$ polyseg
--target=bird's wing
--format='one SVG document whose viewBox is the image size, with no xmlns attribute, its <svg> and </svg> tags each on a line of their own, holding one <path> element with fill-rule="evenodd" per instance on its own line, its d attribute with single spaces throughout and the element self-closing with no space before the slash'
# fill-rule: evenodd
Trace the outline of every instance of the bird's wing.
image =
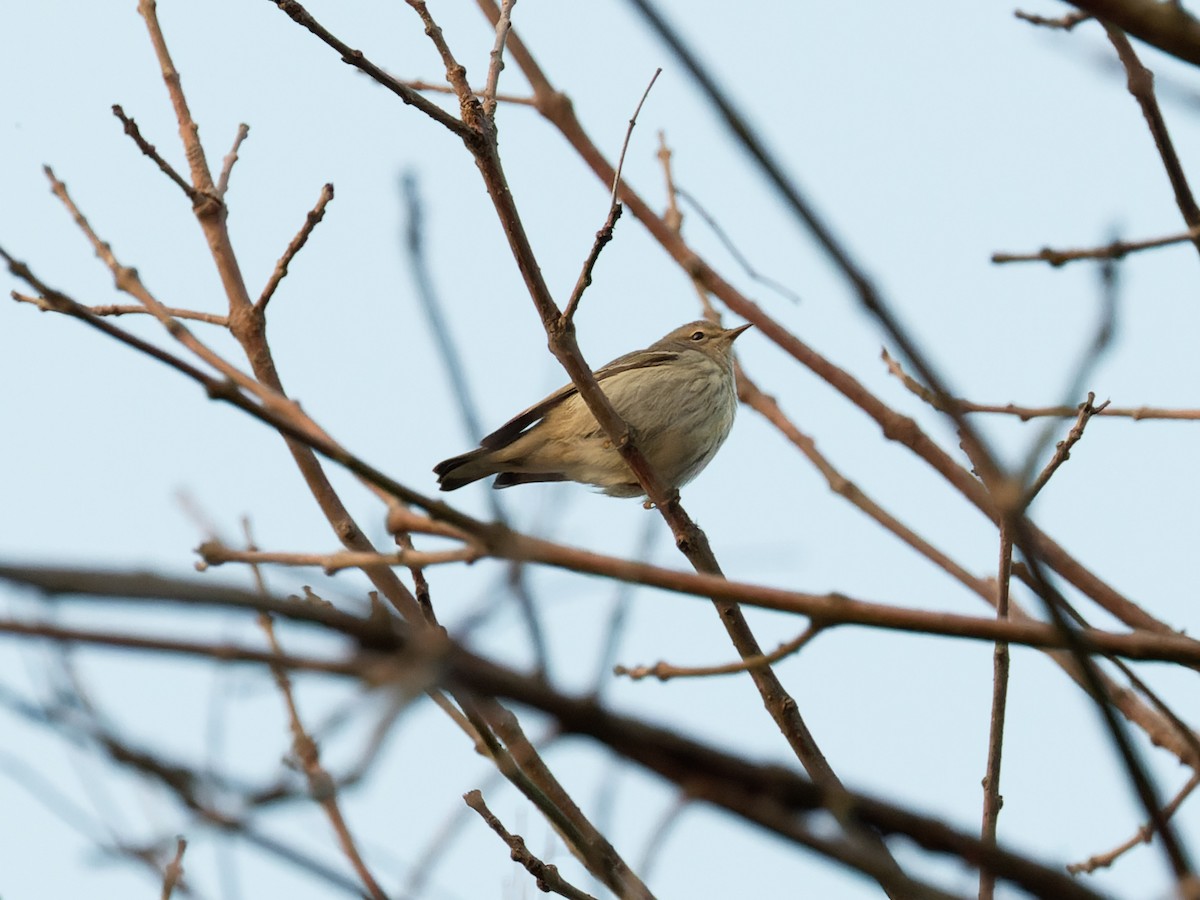
<svg viewBox="0 0 1200 900">
<path fill-rule="evenodd" d="M 553 409 L 578 391 L 573 384 L 568 384 L 515 416 L 499 428 L 482 439 L 480 447 L 493 450 L 506 446 L 547 415 Z M 621 356 L 594 372 L 599 383 L 607 378 L 636 368 L 660 366 L 679 357 L 676 351 L 658 351 L 640 350 Z"/>
</svg>

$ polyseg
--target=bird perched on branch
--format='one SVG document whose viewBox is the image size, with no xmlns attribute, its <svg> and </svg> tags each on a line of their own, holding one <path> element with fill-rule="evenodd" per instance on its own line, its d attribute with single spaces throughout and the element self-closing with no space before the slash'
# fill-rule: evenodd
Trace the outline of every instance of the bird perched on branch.
<svg viewBox="0 0 1200 900">
<path fill-rule="evenodd" d="M 701 320 L 679 327 L 649 347 L 619 357 L 593 373 L 618 415 L 631 427 L 636 446 L 669 491 L 691 481 L 710 462 L 730 432 L 737 406 L 731 344 L 749 325 L 729 329 Z M 494 489 L 532 482 L 573 481 L 594 485 L 610 496 L 637 497 L 646 493 L 573 386 L 567 385 L 520 413 L 482 440 L 480 448 L 441 462 L 434 468 L 441 490 L 450 491 L 495 474 Z"/>
</svg>

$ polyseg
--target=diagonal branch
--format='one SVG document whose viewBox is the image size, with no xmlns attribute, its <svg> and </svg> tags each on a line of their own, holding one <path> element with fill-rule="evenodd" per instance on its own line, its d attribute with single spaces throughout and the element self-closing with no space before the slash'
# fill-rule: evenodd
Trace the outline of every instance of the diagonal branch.
<svg viewBox="0 0 1200 900">
<path fill-rule="evenodd" d="M 142 152 L 157 164 L 161 171 L 183 191 L 193 203 L 198 203 L 199 195 L 195 188 L 188 184 L 182 177 L 158 152 L 154 145 L 150 144 L 142 135 L 135 121 L 126 115 L 121 105 L 114 104 L 111 111 L 123 124 L 125 133 L 132 138 Z"/>
<path fill-rule="evenodd" d="M 1200 229 L 1200 213 L 1155 96 L 1153 73 L 1142 64 L 1127 37 L 1121 29 L 1106 21 L 1104 27 L 1107 35 L 1117 52 L 1126 71 L 1128 90 L 1137 101 L 1143 113 L 1175 195 L 1176 203 L 1189 230 Z M 1182 6 L 1164 2 L 1161 7 L 1182 10 Z M 1200 252 L 1200 236 L 1194 236 L 1192 242 Z"/>
<path fill-rule="evenodd" d="M 326 207 L 334 196 L 334 186 L 328 183 L 323 186 L 317 202 L 311 211 L 307 213 L 304 224 L 290 242 L 277 264 L 255 305 L 257 312 L 262 314 L 282 279 L 287 275 L 289 265 L 296 255 L 304 246 L 312 232 L 324 217 Z"/>
</svg>

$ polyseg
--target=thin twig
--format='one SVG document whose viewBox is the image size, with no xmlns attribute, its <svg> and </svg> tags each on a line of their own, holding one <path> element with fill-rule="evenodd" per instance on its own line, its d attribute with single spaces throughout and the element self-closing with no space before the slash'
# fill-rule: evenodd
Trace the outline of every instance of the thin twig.
<svg viewBox="0 0 1200 900">
<path fill-rule="evenodd" d="M 511 12 L 516 0 L 503 0 L 500 18 L 495 27 L 495 43 L 491 52 L 486 84 L 482 96 L 483 111 L 488 120 L 494 120 L 497 103 L 497 93 L 500 74 L 504 67 L 503 57 L 505 44 L 511 25 Z"/>
<path fill-rule="evenodd" d="M 504 825 L 487 806 L 480 790 L 476 789 L 463 795 L 464 802 L 479 815 L 485 822 L 510 848 L 512 859 L 524 867 L 535 879 L 537 887 L 544 892 L 555 893 L 573 900 L 597 900 L 593 896 L 573 886 L 560 875 L 556 866 L 544 863 L 530 852 L 521 836 L 508 832 Z"/>
<path fill-rule="evenodd" d="M 462 122 L 401 81 L 393 77 L 365 57 L 362 51 L 352 48 L 337 38 L 315 20 L 297 0 L 271 0 L 279 9 L 326 44 L 335 50 L 343 62 L 358 69 L 379 84 L 394 94 L 404 103 L 415 107 L 436 122 L 460 137 L 467 138 L 471 136 L 471 130 Z"/>
<path fill-rule="evenodd" d="M 1109 21 L 1102 21 L 1106 34 L 1114 47 L 1126 71 L 1128 89 L 1140 106 L 1174 193 L 1177 205 L 1184 220 L 1190 230 L 1199 232 L 1193 237 L 1193 243 L 1200 252 L 1200 213 L 1155 96 L 1153 72 L 1143 66 L 1132 45 L 1120 27 Z"/>
<path fill-rule="evenodd" d="M 468 134 L 462 135 L 464 139 L 477 137 L 477 130 L 487 119 L 482 117 L 483 105 L 477 100 L 466 79 L 466 69 L 455 58 L 440 27 L 432 17 L 424 0 L 405 0 L 421 19 L 427 35 L 439 53 L 446 70 L 446 79 L 459 99 L 463 120 L 457 123 L 459 129 L 467 128 Z M 472 106 L 476 106 L 479 116 L 475 115 Z M 499 21 L 496 27 L 499 32 Z"/>
<path fill-rule="evenodd" d="M 1014 404 L 992 404 L 978 403 L 962 398 L 953 399 L 964 412 L 1011 415 L 1026 421 L 1037 418 L 1067 418 L 1077 416 L 1084 403 L 1073 405 L 1029 406 Z M 1200 420 L 1200 409 L 1172 409 L 1157 407 L 1113 407 L 1106 400 L 1094 413 L 1098 417 L 1127 418 L 1135 421 L 1148 420 L 1162 420 L 1191 421 Z M 890 374 L 897 378 L 909 391 L 934 408 L 939 410 L 941 401 L 927 388 L 907 373 L 899 362 L 884 349 L 881 356 Z"/>
<path fill-rule="evenodd" d="M 326 207 L 334 196 L 334 186 L 330 183 L 326 183 L 321 190 L 317 203 L 307 214 L 303 225 L 289 243 L 284 253 L 279 259 L 260 296 L 255 304 L 255 308 L 261 315 L 283 278 L 287 275 L 289 265 L 305 244 L 312 232 L 324 217 Z"/>
<path fill-rule="evenodd" d="M 1163 247 L 1185 242 L 1194 242 L 1200 238 L 1200 226 L 1177 234 L 1158 238 L 1135 241 L 1116 240 L 1099 247 L 1061 250 L 1045 247 L 1035 253 L 1019 253 L 997 252 L 991 256 L 991 262 L 998 264 L 1017 262 L 1044 261 L 1055 267 L 1060 267 L 1070 262 L 1080 260 L 1109 260 L 1122 259 L 1131 254 L 1145 250 Z"/>
<path fill-rule="evenodd" d="M 691 667 L 677 666 L 661 661 L 651 666 L 640 666 L 628 667 L 619 665 L 613 666 L 613 675 L 628 677 L 632 680 L 640 680 L 651 676 L 663 681 L 679 678 L 702 677 L 742 673 L 758 667 L 771 665 L 799 651 L 826 627 L 820 624 L 812 624 L 795 638 L 781 644 L 773 651 L 756 658 L 747 658 L 731 663 L 718 665 Z"/>
<path fill-rule="evenodd" d="M 196 549 L 206 567 L 215 567 L 228 563 L 271 564 L 295 567 L 320 567 L 326 575 L 332 575 L 349 568 L 360 568 L 374 565 L 427 567 L 449 563 L 472 562 L 480 558 L 481 550 L 475 547 L 425 552 L 401 549 L 391 553 L 352 551 L 341 551 L 328 554 L 242 550 L 231 548 L 215 540 L 207 540 Z"/>
<path fill-rule="evenodd" d="M 455 94 L 454 88 L 448 85 L 419 80 L 408 80 L 400 82 L 415 91 L 425 91 L 449 94 Z M 535 101 L 532 97 L 498 93 L 494 97 L 499 103 L 535 106 Z M 473 89 L 474 95 L 482 101 L 484 97 L 484 91 Z"/>
<path fill-rule="evenodd" d="M 1082 437 L 1087 424 L 1093 416 L 1103 411 L 1108 402 L 1101 403 L 1098 407 L 1094 405 L 1095 396 L 1093 392 L 1089 392 L 1086 400 L 1080 407 L 1076 421 L 1066 437 L 1057 444 L 1055 452 L 1050 460 L 1026 491 L 1025 505 L 1031 503 L 1045 486 L 1056 471 L 1070 456 L 1070 451 Z"/>
<path fill-rule="evenodd" d="M 169 900 L 176 886 L 182 879 L 184 872 L 182 861 L 187 846 L 187 842 L 181 835 L 177 840 L 175 856 L 166 867 L 163 874 L 163 882 L 161 894 L 161 900 Z"/>
<path fill-rule="evenodd" d="M 621 182 L 621 172 L 633 130 L 642 107 L 649 93 L 662 70 L 658 68 L 650 80 L 628 123 L 611 191 L 609 208 L 605 223 L 597 233 L 592 247 L 588 255 L 562 315 L 563 327 L 570 328 L 584 292 L 592 282 L 592 272 L 601 251 L 612 239 L 613 229 L 623 210 L 623 206 L 619 201 L 618 194 Z"/>
<path fill-rule="evenodd" d="M 996 844 L 997 824 L 1003 801 L 1000 791 L 1000 782 L 1010 660 L 1009 647 L 1005 641 L 996 641 L 993 652 L 993 690 L 985 775 L 983 781 L 984 792 L 981 836 L 983 841 L 992 846 Z M 1012 544 L 1006 529 L 1002 524 L 1000 532 L 1000 549 L 997 585 L 997 620 L 1008 620 L 1012 565 Z M 981 866 L 979 882 L 979 900 L 990 900 L 994 896 L 995 873 Z"/>
<path fill-rule="evenodd" d="M 223 315 L 165 306 L 164 310 L 171 318 L 198 321 L 224 327 L 228 326 L 228 317 Z M 107 304 L 84 307 L 93 314 L 100 317 L 108 316 L 117 317 L 124 315 L 153 314 L 145 306 L 130 304 Z M 13 298 L 19 302 L 30 303 L 45 311 L 53 311 L 52 307 L 42 298 L 14 293 Z"/>
<path fill-rule="evenodd" d="M 1120 262 L 1113 260 L 1103 260 L 1097 270 L 1100 282 L 1100 310 L 1091 343 L 1082 350 L 1069 382 L 1062 395 L 1064 399 L 1074 398 L 1080 395 L 1094 371 L 1111 348 L 1117 329 L 1117 315 L 1120 293 L 1119 288 Z M 1039 433 L 1026 454 L 1026 458 L 1015 479 L 1015 483 L 1024 484 L 1034 480 L 1034 472 L 1044 451 L 1054 438 L 1056 424 L 1047 420 L 1042 426 Z M 1085 424 L 1090 415 L 1085 412 L 1095 399 L 1090 393 L 1089 400 L 1081 411 Z"/>
<path fill-rule="evenodd" d="M 1093 855 L 1083 862 L 1068 864 L 1065 869 L 1072 874 L 1090 874 L 1098 869 L 1110 866 L 1121 856 L 1139 845 L 1151 843 L 1154 832 L 1152 824 L 1148 822 L 1140 827 L 1134 835 L 1124 842 L 1111 850 L 1101 854 Z M 1191 795 L 1200 784 L 1200 773 L 1194 773 L 1176 795 L 1163 809 L 1163 815 L 1168 818 L 1172 817 L 1187 797 Z"/>
<path fill-rule="evenodd" d="M 238 127 L 233 144 L 229 153 L 224 157 L 221 171 L 217 183 L 216 190 L 217 196 L 223 199 L 228 189 L 232 170 L 239 157 L 238 152 L 242 143 L 247 139 L 250 130 L 248 124 L 242 123 Z"/>
<path fill-rule="evenodd" d="M 1013 16 L 1031 24 L 1053 29 L 1069 31 L 1083 22 L 1090 20 L 1092 16 L 1088 13 L 1076 12 L 1070 13 L 1058 18 L 1051 18 L 1016 10 Z"/>
<path fill-rule="evenodd" d="M 144 154 L 156 163 L 162 172 L 168 176 L 187 196 L 194 204 L 199 200 L 199 194 L 158 152 L 156 148 L 143 137 L 135 121 L 126 115 L 121 105 L 114 104 L 111 111 L 123 124 L 125 133 L 131 137 Z"/>
<path fill-rule="evenodd" d="M 559 829 L 573 851 L 617 896 L 631 900 L 654 900 L 654 895 L 639 876 L 625 861 L 608 840 L 583 814 L 573 799 L 549 769 L 533 744 L 525 734 L 516 716 L 493 701 L 485 701 L 480 704 L 483 714 L 495 735 L 505 746 L 509 760 L 520 769 L 522 775 L 540 788 L 536 795 L 526 794 Z"/>
</svg>

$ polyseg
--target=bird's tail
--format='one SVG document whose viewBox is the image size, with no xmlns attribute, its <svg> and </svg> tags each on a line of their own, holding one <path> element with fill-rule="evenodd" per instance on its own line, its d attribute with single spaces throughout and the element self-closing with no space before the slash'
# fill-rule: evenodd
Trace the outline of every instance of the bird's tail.
<svg viewBox="0 0 1200 900">
<path fill-rule="evenodd" d="M 452 491 L 498 472 L 489 458 L 491 451 L 485 448 L 477 449 L 461 455 L 444 460 L 435 466 L 433 470 L 438 477 L 439 488 L 443 491 Z"/>
</svg>

